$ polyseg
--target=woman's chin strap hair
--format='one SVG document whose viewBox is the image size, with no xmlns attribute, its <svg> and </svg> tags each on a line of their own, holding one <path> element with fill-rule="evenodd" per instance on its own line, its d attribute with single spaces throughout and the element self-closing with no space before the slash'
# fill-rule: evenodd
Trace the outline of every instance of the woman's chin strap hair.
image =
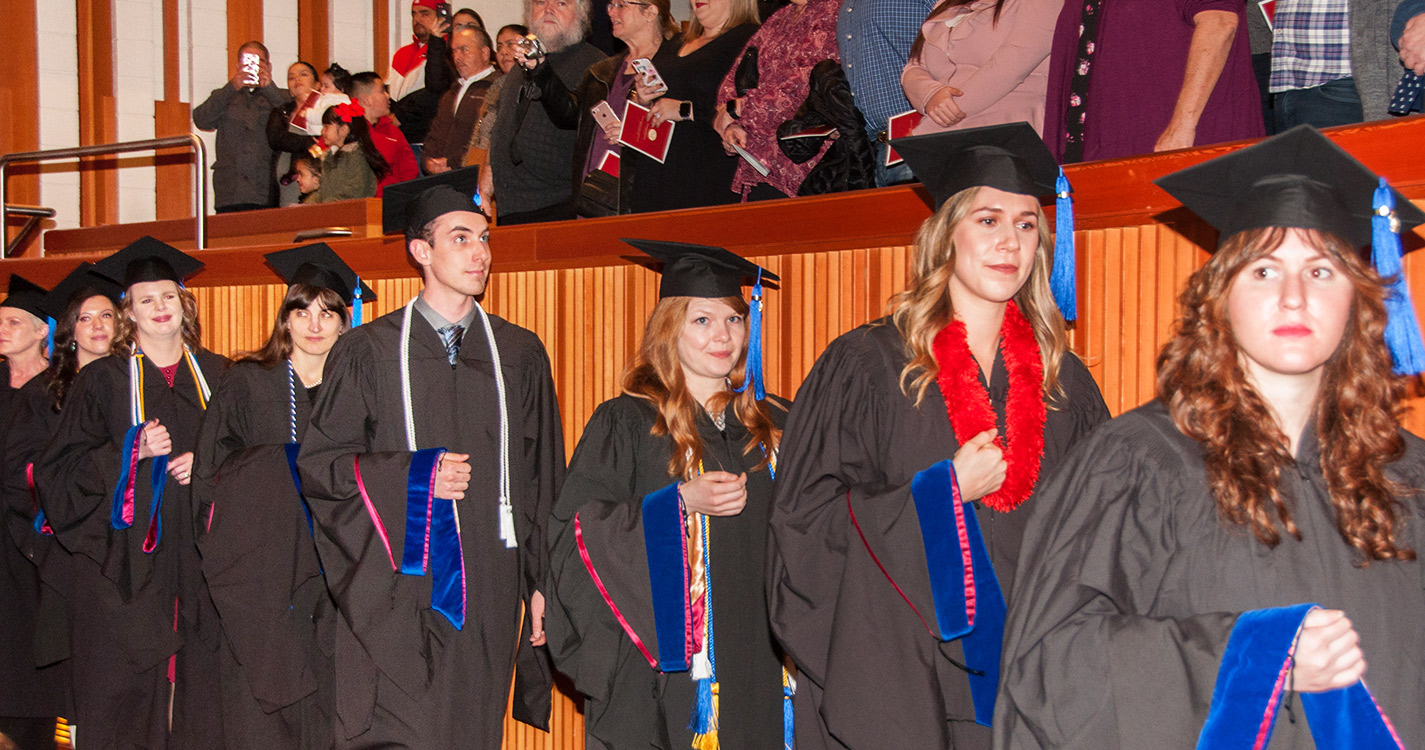
<svg viewBox="0 0 1425 750">
<path fill-rule="evenodd" d="M 1372 256 L 1375 269 L 1386 285 L 1385 305 L 1387 314 L 1385 340 L 1393 359 L 1395 373 L 1399 375 L 1416 375 L 1425 371 L 1425 348 L 1411 298 L 1403 277 L 1402 248 L 1394 195 L 1384 178 L 1380 178 L 1379 184 L 1374 194 L 1372 224 Z"/>
</svg>

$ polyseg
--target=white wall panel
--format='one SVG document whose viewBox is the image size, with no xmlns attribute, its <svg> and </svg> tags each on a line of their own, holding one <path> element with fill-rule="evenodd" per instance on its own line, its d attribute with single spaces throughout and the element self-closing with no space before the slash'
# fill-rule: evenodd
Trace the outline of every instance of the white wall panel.
<svg viewBox="0 0 1425 750">
<path fill-rule="evenodd" d="M 74 13 L 53 13 L 41 12 L 38 17 L 45 20 L 37 36 L 39 91 L 39 146 L 41 150 L 79 146 L 77 23 Z M 57 228 L 71 228 L 79 226 L 80 196 L 78 172 L 71 168 L 64 171 L 42 173 L 40 180 L 40 204 L 58 211 L 53 224 Z M 44 12 L 45 6 L 36 0 L 38 9 Z"/>
<path fill-rule="evenodd" d="M 353 73 L 373 70 L 375 66 L 373 47 L 374 21 L 372 13 L 372 4 L 367 0 L 330 0 L 329 22 L 330 26 L 329 35 L 332 61 L 339 63 Z"/>
<path fill-rule="evenodd" d="M 180 0 L 180 64 L 187 72 L 187 86 L 184 90 L 188 99 L 195 107 L 207 99 L 211 91 L 226 83 L 234 74 L 236 49 L 229 56 L 226 32 L 227 17 L 225 0 Z M 213 206 L 211 187 L 211 168 L 215 146 L 214 133 L 199 131 L 195 129 L 208 146 L 208 163 L 205 172 L 209 193 L 208 207 L 211 214 Z"/>
<path fill-rule="evenodd" d="M 274 79 L 279 87 L 285 88 L 286 70 L 299 56 L 297 0 L 263 0 L 263 40 L 270 52 Z M 315 65 L 320 65 L 319 61 L 308 61 Z"/>
</svg>

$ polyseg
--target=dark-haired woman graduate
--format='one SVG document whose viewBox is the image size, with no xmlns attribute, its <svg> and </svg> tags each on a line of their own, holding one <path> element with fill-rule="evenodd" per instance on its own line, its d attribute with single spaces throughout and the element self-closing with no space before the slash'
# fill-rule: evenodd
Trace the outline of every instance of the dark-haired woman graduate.
<svg viewBox="0 0 1425 750">
<path fill-rule="evenodd" d="M 1161 179 L 1157 183 L 1221 232 L 1217 252 L 1186 282 L 1178 325 L 1158 358 L 1157 399 L 1100 428 L 1042 491 L 1045 502 L 1031 520 L 1006 634 L 1003 690 L 994 723 L 998 748 L 1261 748 L 1425 748 L 1425 594 L 1425 512 L 1425 443 L 1400 428 L 1406 379 L 1395 376 L 1425 368 L 1414 312 L 1399 276 L 1401 252 L 1389 224 L 1420 225 L 1425 215 L 1317 131 L 1302 127 Z M 1377 270 L 1358 252 L 1374 235 Z"/>
<path fill-rule="evenodd" d="M 1055 259 L 1039 197 L 1061 193 L 1060 218 L 1068 219 L 1067 184 L 1032 127 L 1018 123 L 903 139 L 896 146 L 936 200 L 936 212 L 918 230 L 911 286 L 891 299 L 891 315 L 842 335 L 821 355 L 799 392 L 784 438 L 783 469 L 771 517 L 770 592 L 771 626 L 799 668 L 797 748 L 988 748 L 1005 599 L 1012 598 L 1021 537 L 1040 480 L 1108 414 L 1098 388 L 1079 359 L 1068 350 L 1064 323 L 1049 280 L 1072 267 L 1071 227 L 1060 224 L 1061 251 Z M 1066 274 L 1062 308 L 1072 311 L 1073 275 Z"/>
<path fill-rule="evenodd" d="M 65 711 L 65 683 L 61 669 L 37 667 L 35 646 L 40 618 L 41 587 L 39 570 L 33 556 L 40 541 L 30 537 L 37 535 L 31 526 L 36 508 L 28 495 L 17 497 L 6 491 L 0 517 L 4 527 L 0 532 L 0 644 L 0 746 L 7 737 L 23 750 L 54 745 L 55 717 Z M 46 290 L 19 276 L 11 274 L 6 297 L 0 304 L 0 364 L 0 428 L 13 422 L 12 413 L 27 391 L 43 391 L 48 326 L 42 303 Z M 24 475 L 23 457 L 0 450 L 0 470 L 8 481 L 10 474 Z"/>
<path fill-rule="evenodd" d="M 216 694 L 216 628 L 199 569 L 195 541 L 196 519 L 188 488 L 199 423 L 209 398 L 208 376 L 219 376 L 227 360 L 201 348 L 196 299 L 179 282 L 203 267 L 199 261 L 147 236 L 96 264 L 96 270 L 125 288 L 112 355 L 83 368 L 70 387 L 56 432 L 35 464 L 36 481 L 50 526 L 61 544 L 73 554 L 71 601 L 71 645 L 77 739 L 84 748 L 221 747 L 212 697 Z"/>
<path fill-rule="evenodd" d="M 261 349 L 242 358 L 226 373 L 214 394 L 199 435 L 194 490 L 203 527 L 198 540 L 205 576 L 222 623 L 221 672 L 224 733 L 228 748 L 329 748 L 333 742 L 333 608 L 319 564 L 295 463 L 329 351 L 352 319 L 347 306 L 372 301 L 375 296 L 329 246 L 319 243 L 264 256 L 288 286 L 270 337 Z"/>
<path fill-rule="evenodd" d="M 4 639 L 12 656 L 32 658 L 45 686 L 26 688 L 24 681 L 0 678 L 14 692 L 5 692 L 28 702 L 45 702 L 46 730 L 34 740 L 16 738 L 20 747 L 51 746 L 55 743 L 54 716 L 73 716 L 68 693 L 68 665 L 59 665 L 69 657 L 67 597 L 71 556 L 58 545 L 40 508 L 32 464 L 55 432 L 64 393 L 80 367 L 108 354 L 113 337 L 116 305 L 121 292 L 118 285 L 92 272 L 92 264 L 84 262 L 39 300 L 32 313 L 56 321 L 53 350 L 47 369 L 24 384 L 13 396 L 8 422 L 0 422 L 0 470 L 7 521 L 12 540 L 39 576 L 38 599 L 3 597 L 13 603 L 12 614 L 26 612 L 34 631 L 28 636 L 14 634 Z M 28 574 L 8 580 L 29 582 L 34 579 Z"/>
<path fill-rule="evenodd" d="M 554 513 L 551 600 L 546 627 L 555 662 L 585 695 L 586 732 L 603 747 L 748 750 L 783 747 L 784 675 L 781 656 L 767 629 L 764 561 L 767 523 L 786 402 L 765 394 L 760 372 L 759 313 L 751 317 L 741 291 L 744 277 L 759 277 L 752 305 L 760 305 L 761 279 L 777 278 L 723 248 L 641 240 L 626 241 L 663 262 L 660 298 L 647 323 L 640 348 L 622 376 L 623 394 L 599 406 L 584 431 Z"/>
</svg>

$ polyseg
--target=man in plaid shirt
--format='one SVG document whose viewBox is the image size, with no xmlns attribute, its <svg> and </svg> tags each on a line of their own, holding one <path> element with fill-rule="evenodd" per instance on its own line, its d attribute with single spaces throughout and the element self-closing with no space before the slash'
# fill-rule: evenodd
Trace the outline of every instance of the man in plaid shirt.
<svg viewBox="0 0 1425 750">
<path fill-rule="evenodd" d="M 1277 133 L 1301 123 L 1325 127 L 1385 118 L 1390 96 L 1402 70 L 1389 36 L 1391 15 L 1400 0 L 1278 0 L 1273 23 L 1275 35 L 1272 47 L 1270 90 L 1273 95 Z"/>
<path fill-rule="evenodd" d="M 909 57 L 910 49 L 923 23 L 935 5 L 935 0 L 845 0 L 838 15 L 837 36 L 841 62 L 848 79 L 856 106 L 863 115 L 868 136 L 877 146 L 877 185 L 882 186 L 911 180 L 909 169 L 904 163 L 888 169 L 884 167 L 885 144 L 882 136 L 891 117 L 912 109 L 901 88 L 900 77 Z"/>
</svg>

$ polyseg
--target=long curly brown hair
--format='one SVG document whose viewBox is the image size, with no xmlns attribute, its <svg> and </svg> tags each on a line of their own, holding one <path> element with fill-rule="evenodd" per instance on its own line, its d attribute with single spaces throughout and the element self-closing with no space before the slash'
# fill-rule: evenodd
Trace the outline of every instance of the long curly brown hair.
<svg viewBox="0 0 1425 750">
<path fill-rule="evenodd" d="M 1281 541 L 1280 528 L 1300 540 L 1301 534 L 1279 489 L 1283 472 L 1294 464 L 1287 441 L 1261 394 L 1251 385 L 1241 364 L 1227 310 L 1229 290 L 1242 269 L 1278 248 L 1291 230 L 1264 228 L 1239 232 L 1226 240 L 1210 261 L 1192 275 L 1180 297 L 1181 317 L 1158 359 L 1157 395 L 1167 406 L 1177 429 L 1202 444 L 1209 482 L 1222 520 L 1249 528 L 1261 543 L 1273 548 Z M 1349 280 L 1355 291 L 1350 317 L 1339 346 L 1326 365 L 1315 409 L 1316 432 L 1321 449 L 1321 462 L 1341 538 L 1363 555 L 1363 566 L 1373 560 L 1415 559 L 1415 552 L 1396 543 L 1400 511 L 1397 497 L 1411 491 L 1386 477 L 1386 468 L 1404 454 L 1404 441 L 1399 432 L 1405 383 L 1393 374 L 1391 358 L 1383 342 L 1386 320 L 1383 282 L 1348 243 L 1337 236 L 1313 230 L 1297 230 L 1308 245 L 1329 258 Z"/>
<path fill-rule="evenodd" d="M 686 388 L 682 369 L 677 352 L 677 343 L 691 297 L 669 297 L 658 301 L 647 324 L 640 347 L 621 377 L 623 392 L 651 403 L 659 414 L 652 430 L 653 434 L 670 436 L 674 444 L 668 467 L 669 476 L 690 480 L 703 455 L 696 419 L 702 408 Z M 751 434 L 744 450 L 745 455 L 766 445 L 768 452 L 776 449 L 781 431 L 775 428 L 765 403 L 756 400 L 752 387 L 739 394 L 729 389 L 713 397 L 708 409 L 715 412 L 730 405 L 740 422 Z M 741 387 L 745 377 L 746 344 L 729 378 L 734 388 Z M 718 299 L 744 318 L 749 311 L 748 302 L 739 296 Z M 764 456 L 758 468 L 768 463 Z"/>
</svg>

